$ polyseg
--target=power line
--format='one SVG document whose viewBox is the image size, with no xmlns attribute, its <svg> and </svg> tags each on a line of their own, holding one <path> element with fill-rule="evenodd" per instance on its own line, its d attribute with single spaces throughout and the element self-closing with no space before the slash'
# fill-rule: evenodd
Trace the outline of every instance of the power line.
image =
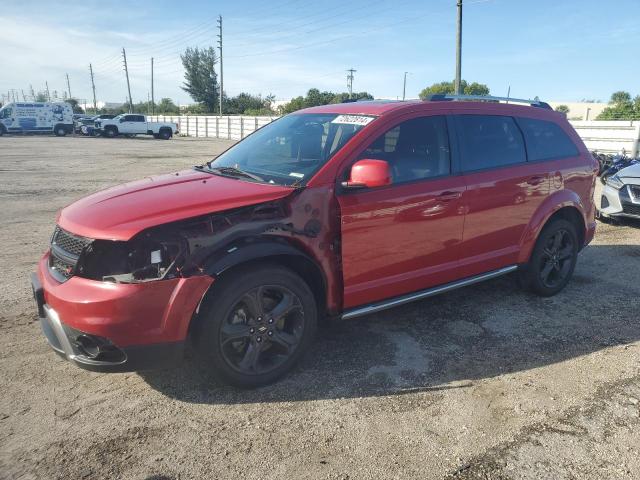
<svg viewBox="0 0 640 480">
<path fill-rule="evenodd" d="M 129 99 L 129 113 L 132 113 L 133 109 L 133 105 L 132 100 L 130 85 L 128 69 L 127 65 L 126 52 L 124 47 L 123 46 L 122 52 L 124 64 L 124 68 L 126 76 L 127 84 Z"/>
<path fill-rule="evenodd" d="M 224 93 L 223 84 L 223 46 L 222 17 L 223 16 L 219 15 L 218 20 L 218 27 L 219 31 L 218 36 L 219 54 L 220 68 L 220 82 L 219 103 L 219 107 L 220 117 L 223 113 L 223 97 Z"/>
<path fill-rule="evenodd" d="M 349 94 L 349 99 L 353 98 L 352 97 L 353 89 L 353 84 L 354 74 L 357 70 L 350 68 L 350 69 L 346 71 L 348 72 L 347 79 L 347 86 Z"/>
<path fill-rule="evenodd" d="M 462 32 L 462 0 L 457 0 L 457 23 L 456 46 L 456 62 L 455 85 L 455 94 L 457 95 L 461 94 L 461 54 Z"/>
<path fill-rule="evenodd" d="M 92 87 L 93 95 L 94 113 L 97 113 L 97 105 L 95 89 L 94 76 L 93 69 L 91 63 L 89 65 L 91 81 Z"/>
</svg>

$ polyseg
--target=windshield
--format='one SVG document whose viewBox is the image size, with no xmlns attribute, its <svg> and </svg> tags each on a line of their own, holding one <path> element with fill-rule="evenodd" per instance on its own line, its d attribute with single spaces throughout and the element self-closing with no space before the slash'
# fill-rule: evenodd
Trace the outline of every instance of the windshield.
<svg viewBox="0 0 640 480">
<path fill-rule="evenodd" d="M 243 179 L 286 185 L 304 185 L 318 169 L 323 165 L 357 132 L 375 118 L 370 116 L 327 114 L 291 114 L 271 123 L 251 135 L 228 150 L 206 166 L 209 170 L 218 171 L 224 174 L 232 174 L 234 170 L 239 170 L 253 176 L 244 175 Z"/>
</svg>

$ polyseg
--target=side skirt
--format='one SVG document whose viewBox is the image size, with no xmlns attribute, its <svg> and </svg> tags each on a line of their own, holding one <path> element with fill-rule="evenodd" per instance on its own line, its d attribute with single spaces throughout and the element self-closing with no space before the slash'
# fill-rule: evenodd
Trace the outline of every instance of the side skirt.
<svg viewBox="0 0 640 480">
<path fill-rule="evenodd" d="M 343 313 L 341 319 L 345 320 L 373 313 L 443 293 L 487 280 L 507 274 L 517 270 L 518 265 L 513 265 L 478 275 L 417 292 L 397 297 L 387 300 L 348 310 Z"/>
</svg>

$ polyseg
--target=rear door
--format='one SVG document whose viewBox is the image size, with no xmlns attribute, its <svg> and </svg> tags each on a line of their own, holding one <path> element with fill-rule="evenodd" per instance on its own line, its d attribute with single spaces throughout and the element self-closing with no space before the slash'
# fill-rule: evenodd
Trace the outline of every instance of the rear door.
<svg viewBox="0 0 640 480">
<path fill-rule="evenodd" d="M 342 192 L 338 198 L 341 210 L 342 258 L 344 289 L 344 307 L 349 308 L 420 290 L 456 279 L 464 216 L 460 198 L 465 188 L 462 176 L 452 176 L 451 153 L 446 117 L 442 115 L 414 116 L 397 121 L 383 134 L 361 151 L 357 159 L 380 159 L 389 162 L 393 173 L 393 185 L 362 190 Z"/>
<path fill-rule="evenodd" d="M 462 244 L 461 273 L 466 277 L 493 270 L 516 263 L 523 234 L 533 214 L 549 194 L 549 183 L 548 166 L 543 162 L 528 162 L 524 139 L 520 128 L 513 117 L 498 115 L 462 114 L 454 117 L 460 147 L 461 169 L 466 186 L 463 202 L 466 213 Z"/>
</svg>

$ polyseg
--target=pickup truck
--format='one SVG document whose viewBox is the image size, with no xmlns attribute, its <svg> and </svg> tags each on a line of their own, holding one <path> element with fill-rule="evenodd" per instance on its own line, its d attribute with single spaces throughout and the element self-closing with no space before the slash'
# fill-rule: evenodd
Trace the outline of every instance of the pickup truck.
<svg viewBox="0 0 640 480">
<path fill-rule="evenodd" d="M 103 136 L 111 138 L 121 135 L 129 137 L 137 135 L 153 135 L 156 140 L 160 138 L 166 140 L 170 139 L 173 135 L 178 133 L 178 124 L 165 122 L 149 122 L 144 115 L 134 114 L 121 114 L 112 119 L 101 120 L 95 120 L 95 124 L 96 133 Z"/>
</svg>

